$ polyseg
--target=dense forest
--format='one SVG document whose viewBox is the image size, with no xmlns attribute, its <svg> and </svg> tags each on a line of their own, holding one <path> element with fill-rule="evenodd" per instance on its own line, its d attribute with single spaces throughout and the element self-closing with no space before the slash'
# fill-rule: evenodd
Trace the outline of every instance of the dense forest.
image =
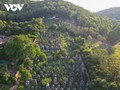
<svg viewBox="0 0 120 90">
<path fill-rule="evenodd" d="M 1 0 L 0 3 L 0 79 L 0 89 L 3 90 L 37 90 L 119 90 L 120 88 L 120 27 L 120 21 L 112 21 L 110 18 L 99 15 L 88 11 L 79 6 L 77 6 L 69 2 L 61 0 L 45 0 L 41 1 L 19 0 Z M 4 6 L 4 3 L 10 4 L 11 3 L 24 3 L 24 7 L 23 7 L 22 11 L 15 11 L 17 12 L 10 11 L 8 12 Z"/>
</svg>

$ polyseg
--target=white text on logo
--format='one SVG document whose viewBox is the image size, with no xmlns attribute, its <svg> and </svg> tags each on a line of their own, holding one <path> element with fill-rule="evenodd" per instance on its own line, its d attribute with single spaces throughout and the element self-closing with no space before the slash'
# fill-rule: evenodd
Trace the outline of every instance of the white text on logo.
<svg viewBox="0 0 120 90">
<path fill-rule="evenodd" d="M 17 10 L 21 11 L 24 5 L 25 4 L 4 4 L 5 8 L 6 6 L 7 11 L 11 11 L 9 10 L 13 11 L 17 11 Z"/>
</svg>

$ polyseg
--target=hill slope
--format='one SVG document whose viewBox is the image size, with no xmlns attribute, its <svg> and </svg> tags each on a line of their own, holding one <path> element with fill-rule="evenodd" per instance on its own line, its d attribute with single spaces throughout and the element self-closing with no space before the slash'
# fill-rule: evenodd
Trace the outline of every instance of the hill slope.
<svg viewBox="0 0 120 90">
<path fill-rule="evenodd" d="M 98 14 L 106 16 L 112 19 L 113 20 L 120 20 L 120 7 L 112 7 L 114 8 L 107 9 L 97 12 Z"/>
<path fill-rule="evenodd" d="M 47 90 L 51 89 L 70 90 L 110 90 L 112 87 L 112 90 L 119 90 L 120 86 L 119 81 L 120 81 L 119 54 L 118 49 L 115 54 L 115 49 L 113 50 L 110 45 L 106 44 L 106 38 L 111 30 L 112 28 L 112 22 L 108 18 L 94 14 L 82 8 L 71 3 L 60 0 L 48 0 L 33 2 L 28 1 L 30 0 L 17 0 L 20 1 L 25 1 L 26 3 L 24 7 L 21 12 L 6 12 L 5 8 L 1 8 L 0 13 L 0 34 L 7 36 L 13 36 L 12 40 L 11 40 L 0 47 L 0 58 L 3 60 L 10 61 L 10 68 L 5 64 L 0 66 L 0 78 L 1 76 L 0 85 L 2 90 L 9 90 L 8 88 L 16 86 L 18 87 L 18 90 Z M 12 2 L 16 0 L 8 0 Z M 18 71 L 17 75 L 14 74 Z M 115 56 L 118 57 L 116 60 Z"/>
<path fill-rule="evenodd" d="M 11 21 L 16 22 L 20 22 L 29 21 L 33 18 L 43 18 L 44 16 L 44 20 L 46 19 L 50 19 L 51 17 L 55 17 L 59 18 L 59 21 L 67 21 L 73 26 L 75 30 L 78 29 L 79 29 L 79 33 L 81 31 L 82 36 L 88 37 L 86 36 L 91 35 L 93 37 L 97 38 L 98 34 L 100 34 L 100 37 L 106 37 L 110 30 L 112 25 L 111 21 L 107 18 L 103 17 L 101 17 L 86 10 L 81 7 L 73 5 L 72 3 L 67 2 L 60 0 L 57 2 L 53 0 L 49 1 L 46 1 L 30 2 L 26 4 L 21 12 L 6 12 L 5 8 L 2 9 L 0 15 L 1 20 L 4 20 L 8 22 Z M 83 31 L 87 30 L 86 31 L 86 32 Z M 73 24 L 74 22 L 74 26 Z M 86 33 L 88 34 L 85 34 Z"/>
</svg>

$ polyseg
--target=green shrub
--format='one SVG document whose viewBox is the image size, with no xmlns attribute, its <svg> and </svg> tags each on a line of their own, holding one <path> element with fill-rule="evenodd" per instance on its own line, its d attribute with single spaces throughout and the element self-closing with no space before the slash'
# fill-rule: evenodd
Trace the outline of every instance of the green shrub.
<svg viewBox="0 0 120 90">
<path fill-rule="evenodd" d="M 25 90 L 24 86 L 22 85 L 21 84 L 18 88 L 18 90 Z"/>
<path fill-rule="evenodd" d="M 74 63 L 74 60 L 72 59 L 70 59 L 69 63 L 72 64 Z"/>
<path fill-rule="evenodd" d="M 45 78 L 43 79 L 42 80 L 42 84 L 45 85 L 51 82 L 52 81 L 51 78 Z"/>
</svg>

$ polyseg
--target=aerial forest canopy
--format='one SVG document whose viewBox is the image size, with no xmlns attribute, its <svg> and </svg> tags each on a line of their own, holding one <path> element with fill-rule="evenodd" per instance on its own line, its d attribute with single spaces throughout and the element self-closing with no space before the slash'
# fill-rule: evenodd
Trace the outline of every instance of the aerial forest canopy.
<svg viewBox="0 0 120 90">
<path fill-rule="evenodd" d="M 40 31 L 43 29 L 45 29 L 45 25 L 42 20 L 41 18 L 37 18 L 37 19 L 34 18 L 30 21 L 21 22 L 17 22 L 9 21 L 11 22 L 1 21 L 0 19 L 0 26 L 1 26 L 0 30 L 0 34 L 4 35 L 8 35 L 8 36 L 12 35 L 27 34 L 35 35 L 39 35 Z"/>
<path fill-rule="evenodd" d="M 0 78 L 2 78 L 0 81 L 0 89 L 5 90 L 14 89 L 16 85 L 18 90 L 44 90 L 55 89 L 55 88 L 63 90 L 119 90 L 120 88 L 120 54 L 119 56 L 120 50 L 120 44 L 119 46 L 120 38 L 120 21 L 113 21 L 107 17 L 101 16 L 84 9 L 69 2 L 61 0 L 45 0 L 41 1 L 37 0 L 38 1 L 24 0 L 1 0 L 0 3 Z M 15 11 L 17 12 L 10 11 L 6 11 L 6 8 L 4 6 L 5 2 L 6 4 L 15 3 L 13 4 L 21 3 L 25 4 L 21 11 Z"/>
<path fill-rule="evenodd" d="M 69 20 L 69 22 L 71 22 L 80 30 L 82 35 L 86 37 L 89 35 L 91 35 L 93 37 L 97 38 L 98 36 L 102 38 L 103 40 L 106 39 L 101 37 L 107 37 L 107 34 L 110 32 L 112 25 L 111 21 L 107 18 L 105 17 L 101 17 L 92 13 L 88 12 L 90 11 L 85 10 L 82 8 L 78 6 L 75 6 L 71 3 L 66 2 L 61 0 L 58 0 L 58 2 L 49 0 L 50 1 L 44 0 L 46 1 L 38 1 L 38 3 L 36 2 L 30 2 L 24 6 L 23 10 L 20 12 L 6 12 L 1 10 L 0 16 L 1 20 L 6 21 L 20 22 L 29 21 L 33 18 L 48 18 L 53 16 L 61 18 L 59 19 L 62 20 Z M 96 34 L 99 33 L 100 35 Z"/>
</svg>

